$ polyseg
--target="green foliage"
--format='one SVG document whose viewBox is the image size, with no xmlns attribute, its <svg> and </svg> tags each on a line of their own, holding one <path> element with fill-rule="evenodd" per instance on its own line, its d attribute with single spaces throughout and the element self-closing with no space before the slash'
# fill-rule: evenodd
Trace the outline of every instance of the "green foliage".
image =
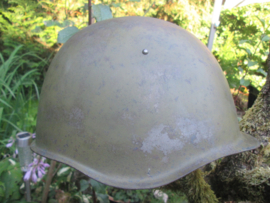
<svg viewBox="0 0 270 203">
<path fill-rule="evenodd" d="M 260 89 L 265 82 L 266 70 L 266 63 L 265 63 L 268 53 L 268 43 L 270 31 L 268 29 L 270 25 L 269 22 L 268 15 L 270 8 L 270 4 L 255 4 L 237 8 L 230 10 L 225 10 L 221 12 L 221 22 L 217 31 L 217 35 L 213 51 L 219 62 L 225 74 L 231 88 L 238 88 L 240 85 L 245 86 L 252 85 Z"/>
<path fill-rule="evenodd" d="M 64 43 L 77 32 L 80 30 L 76 27 L 66 27 L 66 28 L 60 31 L 59 30 L 58 36 L 58 40 L 57 38 L 58 43 Z"/>
<path fill-rule="evenodd" d="M 112 11 L 111 13 L 110 7 L 102 4 L 97 4 L 99 5 L 93 5 L 93 15 L 97 22 L 104 20 L 110 19 L 114 16 L 112 16 Z"/>
<path fill-rule="evenodd" d="M 126 202 L 140 202 L 144 203 L 149 202 L 162 202 L 162 201 L 155 198 L 153 194 L 153 190 L 149 189 L 143 190 L 127 190 L 110 187 L 107 187 L 108 194 L 113 197 L 116 201 L 118 200 Z"/>
<path fill-rule="evenodd" d="M 86 190 L 89 186 L 89 182 L 83 179 L 81 180 L 80 181 L 80 191 L 82 192 Z"/>
<path fill-rule="evenodd" d="M 1 145 L 0 152 L 4 155 L 11 152 L 15 147 L 8 151 L 5 147 L 9 136 L 14 136 L 17 131 L 25 131 L 34 132 L 37 110 L 37 100 L 39 96 L 39 90 L 43 80 L 43 73 L 47 66 L 46 59 L 50 59 L 52 53 L 62 46 L 58 43 L 63 43 L 80 29 L 87 26 L 88 20 L 88 8 L 85 0 L 44 0 L 40 1 L 32 0 L 7 0 L 0 4 L 0 26 L 1 32 L 0 48 L 1 52 L 0 57 L 0 133 Z M 263 5 L 258 4 L 252 6 L 237 8 L 230 11 L 222 11 L 221 18 L 221 23 L 218 29 L 214 52 L 222 67 L 231 87 L 246 86 L 251 84 L 257 87 L 261 86 L 266 75 L 265 62 L 268 47 L 266 42 L 270 39 L 268 14 L 270 9 L 268 4 Z M 176 3 L 168 3 L 164 0 L 159 1 L 151 0 L 94 0 L 93 15 L 97 22 L 114 17 L 131 16 L 136 15 L 154 17 L 175 23 L 191 32 L 206 44 L 208 39 L 213 1 L 207 0 L 187 0 Z M 49 202 L 57 202 L 57 195 L 60 191 L 70 198 L 72 202 L 86 202 L 91 200 L 93 188 L 99 202 L 109 202 L 109 194 L 116 200 L 136 202 L 163 202 L 154 198 L 152 190 L 123 190 L 106 186 L 91 179 L 90 181 L 83 179 L 73 180 L 75 170 L 63 165 L 56 174 L 50 191 Z M 174 186 L 178 193 L 169 193 L 169 202 L 186 202 L 186 197 L 178 190 L 184 191 L 190 202 L 218 202 L 209 185 L 205 182 L 201 171 L 196 171 L 178 181 L 179 185 Z M 5 159 L 0 162 L 0 202 L 10 202 L 20 199 L 19 184 L 22 180 L 19 174 L 18 164 L 13 165 Z M 267 179 L 269 171 L 255 171 L 245 178 L 253 178 L 254 182 Z M 44 184 L 40 182 L 32 186 L 34 200 L 40 201 Z M 12 183 L 7 185 L 9 179 Z M 266 149 L 264 153 L 269 153 Z"/>
<path fill-rule="evenodd" d="M 27 59 L 29 56 L 39 58 L 39 57 L 29 52 L 22 55 L 18 57 L 18 53 L 22 46 L 17 46 L 6 61 L 1 53 L 0 56 L 0 89 L 1 93 L 0 98 L 0 122 L 1 126 L 0 131 L 0 138 L 5 139 L 9 136 L 13 134 L 17 131 L 26 131 L 33 132 L 35 126 L 35 122 L 37 102 L 36 101 L 39 97 L 39 88 L 35 82 L 35 78 L 39 77 L 39 73 L 35 66 L 39 65 L 32 62 Z M 25 72 L 24 72 L 23 68 L 31 69 Z"/>
<path fill-rule="evenodd" d="M 209 28 L 211 24 L 212 1 L 207 0 L 199 1 L 190 1 L 182 1 L 181 4 L 177 3 L 165 4 L 167 3 L 161 1 L 155 4 L 154 11 L 151 16 L 165 20 L 174 23 L 191 32 L 205 44 L 207 43 L 209 33 L 210 29 Z"/>
<path fill-rule="evenodd" d="M 193 203 L 201 202 L 202 203 L 206 203 L 210 202 L 213 203 L 218 202 L 218 200 L 214 192 L 212 191 L 210 186 L 204 179 L 205 174 L 200 170 L 202 169 L 197 169 L 186 176 L 172 183 L 165 186 L 163 187 L 166 189 L 176 192 L 183 192 L 186 196 L 188 202 Z"/>
<path fill-rule="evenodd" d="M 22 194 L 20 192 L 20 184 L 22 184 L 22 172 L 20 168 L 19 163 L 17 163 L 12 160 L 7 158 L 1 161 L 0 162 L 0 202 L 6 203 L 8 202 L 12 202 L 21 198 Z"/>
<path fill-rule="evenodd" d="M 106 185 L 103 184 L 94 180 L 95 179 L 91 179 L 90 182 L 90 183 L 94 190 L 98 193 L 104 193 L 105 195 L 106 191 Z"/>
</svg>

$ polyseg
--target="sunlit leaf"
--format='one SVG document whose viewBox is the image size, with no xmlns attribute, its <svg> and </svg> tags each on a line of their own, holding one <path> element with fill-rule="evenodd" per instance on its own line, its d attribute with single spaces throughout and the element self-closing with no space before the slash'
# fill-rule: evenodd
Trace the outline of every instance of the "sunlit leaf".
<svg viewBox="0 0 270 203">
<path fill-rule="evenodd" d="M 262 41 L 269 41 L 270 39 L 270 37 L 268 35 L 264 35 L 262 38 Z"/>
<path fill-rule="evenodd" d="M 53 26 L 57 26 L 61 24 L 57 21 L 55 20 L 47 20 L 49 21 L 44 21 L 44 25 L 48 27 Z"/>
<path fill-rule="evenodd" d="M 76 27 L 68 27 L 66 28 L 62 29 L 64 30 L 59 31 L 58 36 L 57 42 L 60 43 L 64 43 L 77 32 L 80 30 Z"/>
<path fill-rule="evenodd" d="M 259 63 L 256 61 L 254 61 L 248 60 L 248 67 L 251 67 L 257 64 Z"/>
<path fill-rule="evenodd" d="M 104 20 L 110 19 L 113 18 L 111 10 L 109 6 L 101 4 L 97 4 L 99 5 L 94 5 L 92 6 L 93 10 L 93 16 L 96 20 L 98 22 Z"/>
<path fill-rule="evenodd" d="M 242 72 L 243 72 L 243 69 L 240 67 L 238 67 L 238 70 Z"/>
<path fill-rule="evenodd" d="M 265 26 L 265 20 L 261 18 L 257 17 L 257 18 L 261 23 L 263 26 L 264 28 Z"/>
<path fill-rule="evenodd" d="M 59 23 L 59 26 L 62 27 L 74 26 L 76 24 L 72 21 L 70 20 L 67 20 L 63 21 L 63 23 Z"/>
<path fill-rule="evenodd" d="M 250 84 L 250 80 L 247 80 L 243 78 L 240 80 L 240 85 L 246 86 L 246 87 Z"/>
<path fill-rule="evenodd" d="M 256 70 L 256 72 L 260 73 L 265 76 L 267 76 L 267 74 L 262 68 L 258 68 L 260 69 Z"/>
<path fill-rule="evenodd" d="M 119 3 L 112 3 L 111 6 L 116 7 L 121 7 L 121 4 Z"/>
<path fill-rule="evenodd" d="M 240 39 L 239 44 L 243 44 L 244 43 L 249 42 L 249 40 L 241 40 Z"/>
<path fill-rule="evenodd" d="M 251 51 L 249 51 L 251 50 L 247 48 L 245 51 L 250 55 L 252 55 Z"/>
<path fill-rule="evenodd" d="M 42 32 L 43 31 L 40 26 L 36 26 L 35 29 L 31 30 L 31 32 L 38 33 Z"/>
</svg>

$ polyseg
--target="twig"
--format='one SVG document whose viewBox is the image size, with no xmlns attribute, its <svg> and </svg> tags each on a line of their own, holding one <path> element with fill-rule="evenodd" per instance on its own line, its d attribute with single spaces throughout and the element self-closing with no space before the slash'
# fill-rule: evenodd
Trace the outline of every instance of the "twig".
<svg viewBox="0 0 270 203">
<path fill-rule="evenodd" d="M 89 14 L 88 25 L 91 25 L 92 23 L 92 9 L 91 0 L 88 0 L 88 10 Z"/>
<path fill-rule="evenodd" d="M 59 163 L 54 173 L 53 174 L 53 178 L 57 172 L 58 172 L 62 165 L 62 163 Z"/>
<path fill-rule="evenodd" d="M 95 192 L 94 188 L 92 188 L 93 198 L 93 202 L 96 203 L 97 203 L 96 193 Z"/>
<path fill-rule="evenodd" d="M 55 166 L 57 162 L 53 160 L 51 160 L 50 167 L 48 172 L 46 181 L 45 186 L 42 197 L 42 203 L 46 203 L 49 191 L 49 188 L 53 177 L 53 173 L 55 168 Z"/>
</svg>

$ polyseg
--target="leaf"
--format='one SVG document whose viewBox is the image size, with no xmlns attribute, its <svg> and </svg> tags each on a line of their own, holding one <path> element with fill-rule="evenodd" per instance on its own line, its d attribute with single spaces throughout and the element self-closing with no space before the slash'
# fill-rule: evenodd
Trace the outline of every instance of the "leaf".
<svg viewBox="0 0 270 203">
<path fill-rule="evenodd" d="M 116 7 L 121 7 L 121 4 L 119 3 L 112 3 L 111 6 Z"/>
<path fill-rule="evenodd" d="M 35 29 L 31 30 L 31 32 L 38 33 L 42 32 L 42 28 L 39 26 L 35 26 Z"/>
<path fill-rule="evenodd" d="M 250 55 L 252 55 L 251 51 L 249 51 L 251 50 L 247 48 L 245 51 Z"/>
<path fill-rule="evenodd" d="M 4 197 L 5 195 L 5 184 L 4 183 L 0 181 L 0 197 Z"/>
<path fill-rule="evenodd" d="M 240 39 L 239 44 L 243 44 L 247 42 L 249 42 L 249 40 L 241 40 Z"/>
<path fill-rule="evenodd" d="M 59 23 L 59 26 L 62 27 L 74 26 L 76 24 L 72 21 L 70 20 L 67 20 L 63 21 L 63 23 Z"/>
<path fill-rule="evenodd" d="M 265 76 L 267 76 L 267 74 L 262 68 L 258 68 L 260 69 L 256 70 L 256 72 L 260 73 Z"/>
<path fill-rule="evenodd" d="M 270 37 L 268 35 L 264 35 L 262 38 L 262 41 L 269 41 L 270 39 Z"/>
<path fill-rule="evenodd" d="M 13 167 L 14 165 L 15 167 L 16 163 L 14 160 L 10 159 L 7 160 L 10 162 Z"/>
<path fill-rule="evenodd" d="M 96 181 L 97 180 L 92 179 L 91 178 L 90 183 L 94 189 L 97 193 L 105 194 L 106 192 L 106 185 L 105 185 L 101 183 Z"/>
<path fill-rule="evenodd" d="M 107 194 L 103 194 L 97 193 L 96 192 L 97 198 L 100 202 L 101 203 L 110 203 L 109 198 Z"/>
<path fill-rule="evenodd" d="M 94 5 L 92 6 L 93 10 L 93 16 L 96 20 L 97 22 L 101 22 L 100 21 L 109 19 L 113 18 L 111 10 L 109 6 L 101 4 L 97 4 L 99 5 Z"/>
<path fill-rule="evenodd" d="M 128 0 L 131 2 L 140 2 L 140 0 Z"/>
<path fill-rule="evenodd" d="M 238 70 L 242 72 L 243 72 L 243 69 L 240 67 L 238 67 Z"/>
<path fill-rule="evenodd" d="M 11 198 L 12 200 L 19 199 L 21 195 L 20 194 L 19 189 L 20 191 L 19 185 L 21 185 L 22 181 L 22 172 L 20 168 L 19 163 L 15 163 L 17 164 L 14 166 L 10 164 L 8 166 L 7 170 L 3 171 L 0 177 L 0 181 L 4 183 L 5 185 L 5 199 L 9 199 Z M 7 161 L 9 164 L 8 160 Z"/>
<path fill-rule="evenodd" d="M 70 182 L 73 172 L 70 172 L 68 176 L 67 177 L 67 182 Z"/>
<path fill-rule="evenodd" d="M 76 33 L 80 30 L 76 27 L 68 27 L 66 28 L 62 29 L 64 30 L 59 31 L 58 36 L 57 42 L 60 43 L 64 43 Z"/>
<path fill-rule="evenodd" d="M 57 173 L 58 176 L 60 176 L 70 169 L 70 167 L 64 167 L 60 169 Z"/>
<path fill-rule="evenodd" d="M 3 159 L 5 160 L 0 161 L 0 177 L 2 173 L 3 172 L 8 169 L 9 163 L 8 159 Z"/>
<path fill-rule="evenodd" d="M 10 108 L 12 109 L 12 106 L 11 106 L 6 102 L 0 98 L 0 103 L 4 104 Z"/>
<path fill-rule="evenodd" d="M 3 107 L 1 107 L 0 110 L 0 124 L 1 126 L 2 115 L 3 111 Z M 1 174 L 0 173 L 0 175 L 1 175 Z"/>
<path fill-rule="evenodd" d="M 80 191 L 82 192 L 86 190 L 89 186 L 89 182 L 83 179 L 81 180 L 80 181 Z"/>
<path fill-rule="evenodd" d="M 256 16 L 256 17 L 261 23 L 264 28 L 265 26 L 265 20 Z"/>
<path fill-rule="evenodd" d="M 59 26 L 60 24 L 58 21 L 54 20 L 47 20 L 49 21 L 45 21 L 43 22 L 45 26 L 49 27 L 54 26 Z"/>
<path fill-rule="evenodd" d="M 248 67 L 251 67 L 257 64 L 259 63 L 256 61 L 254 61 L 248 60 Z"/>
<path fill-rule="evenodd" d="M 246 87 L 250 84 L 250 80 L 247 80 L 243 78 L 240 80 L 240 85 L 246 86 Z"/>
</svg>

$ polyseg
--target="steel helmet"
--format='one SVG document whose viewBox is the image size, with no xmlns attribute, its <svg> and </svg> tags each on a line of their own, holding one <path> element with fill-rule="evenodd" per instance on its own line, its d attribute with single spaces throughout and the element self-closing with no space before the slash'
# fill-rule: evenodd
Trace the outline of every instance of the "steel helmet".
<svg viewBox="0 0 270 203">
<path fill-rule="evenodd" d="M 164 185 L 182 177 L 200 167 L 210 162 L 222 157 L 258 147 L 259 143 L 255 138 L 239 131 L 239 127 L 234 105 L 228 84 L 218 63 L 206 46 L 190 33 L 174 24 L 157 19 L 145 17 L 123 17 L 99 22 L 83 29 L 70 38 L 56 55 L 49 68 L 42 88 L 37 120 L 36 139 L 31 146 L 34 151 L 43 156 L 68 164 L 94 179 L 103 183 L 120 188 L 135 189 L 152 188 Z"/>
</svg>

